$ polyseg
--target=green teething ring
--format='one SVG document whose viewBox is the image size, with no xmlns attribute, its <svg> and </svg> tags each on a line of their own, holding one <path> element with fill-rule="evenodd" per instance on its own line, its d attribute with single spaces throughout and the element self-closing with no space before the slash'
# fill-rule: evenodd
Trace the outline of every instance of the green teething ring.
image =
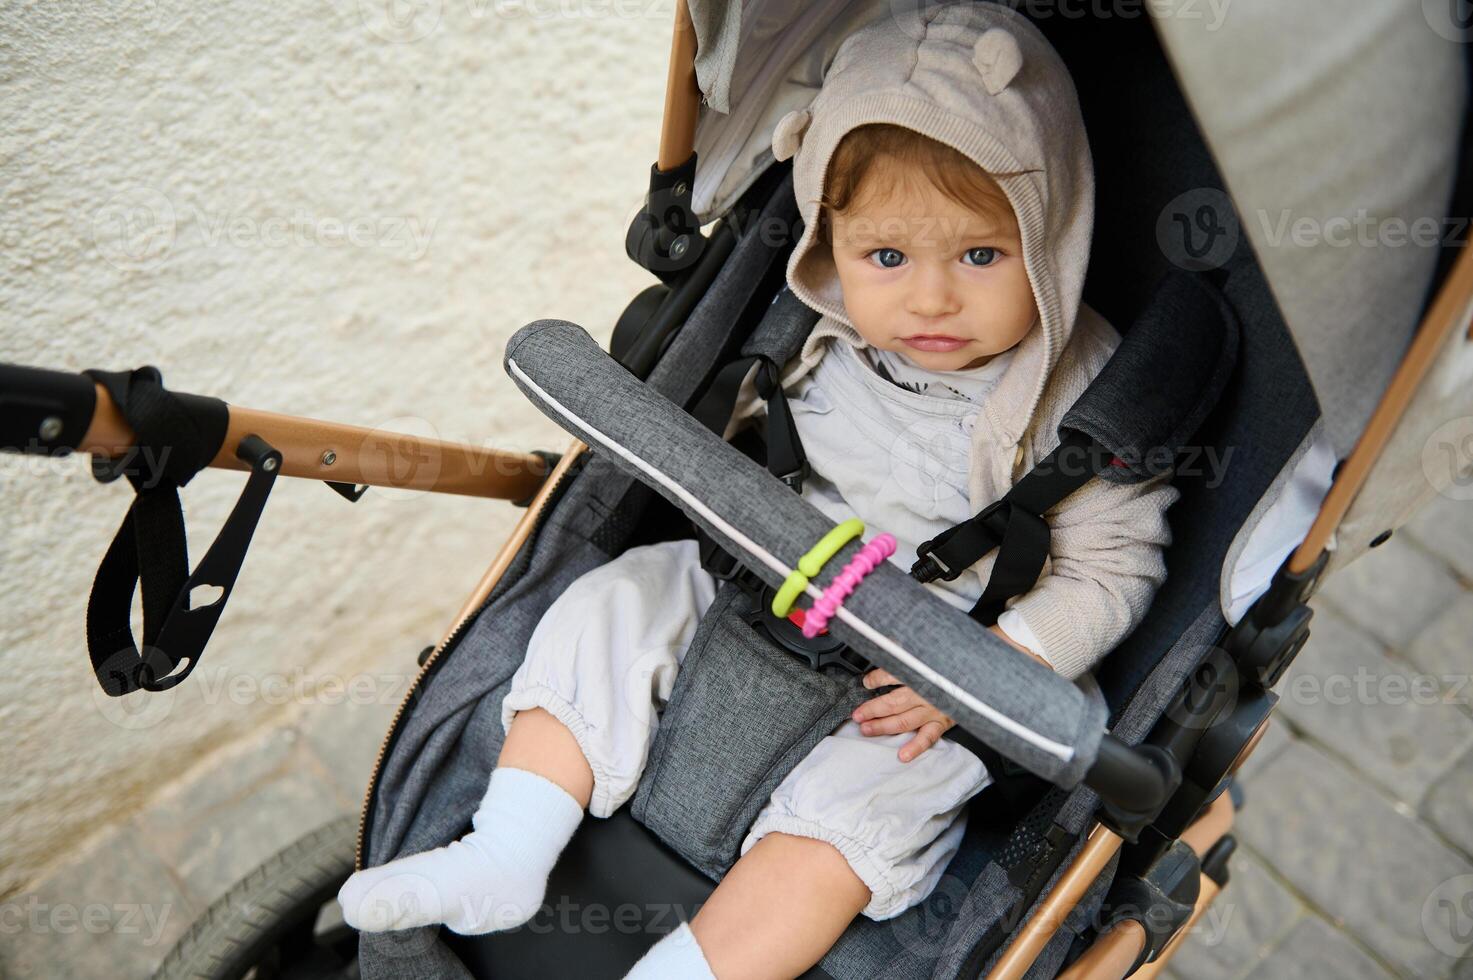
<svg viewBox="0 0 1473 980">
<path fill-rule="evenodd" d="M 799 595 L 805 591 L 811 578 L 817 575 L 825 563 L 850 541 L 863 535 L 865 526 L 862 520 L 856 518 L 844 521 L 830 530 L 806 553 L 799 559 L 797 569 L 790 573 L 772 599 L 771 610 L 776 617 L 785 618 L 791 610 Z"/>
</svg>

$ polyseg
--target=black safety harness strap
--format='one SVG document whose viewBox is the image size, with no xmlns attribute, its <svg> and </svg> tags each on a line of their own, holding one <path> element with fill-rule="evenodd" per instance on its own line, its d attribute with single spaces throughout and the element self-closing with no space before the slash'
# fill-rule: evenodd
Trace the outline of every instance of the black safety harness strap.
<svg viewBox="0 0 1473 980">
<path fill-rule="evenodd" d="M 758 394 L 767 402 L 766 436 L 767 448 L 767 469 L 799 494 L 810 469 L 787 400 L 780 383 L 780 369 L 766 354 L 753 354 L 729 363 L 719 371 L 692 412 L 694 417 L 717 435 L 722 435 L 734 411 L 741 384 L 753 367 L 757 367 L 754 381 Z"/>
<path fill-rule="evenodd" d="M 112 697 L 142 689 L 158 691 L 174 686 L 193 669 L 223 608 L 282 457 L 256 436 L 246 436 L 236 454 L 253 469 L 247 488 L 196 572 L 189 573 L 184 520 L 178 490 L 214 459 L 224 441 L 230 416 L 223 400 L 167 392 L 158 369 L 148 366 L 131 371 L 113 372 L 91 370 L 84 373 L 104 387 L 135 434 L 135 444 L 126 455 L 112 459 L 94 457 L 93 474 L 102 483 L 126 476 L 135 489 L 135 497 L 98 570 L 87 609 L 87 636 L 90 658 L 100 687 Z M 138 587 L 142 592 L 144 644 L 140 652 L 130 626 L 133 595 Z M 221 597 L 206 607 L 190 609 L 190 591 L 202 584 L 221 588 Z"/>
<path fill-rule="evenodd" d="M 911 573 L 918 581 L 953 580 L 995 548 L 999 551 L 989 581 L 969 615 L 988 626 L 995 623 L 1010 599 L 1029 590 L 1036 581 L 1049 554 L 1050 529 L 1043 515 L 1114 463 L 1114 455 L 1090 437 L 1074 430 L 1064 430 L 1059 445 L 1013 486 L 1007 494 L 972 517 L 919 546 Z"/>
</svg>

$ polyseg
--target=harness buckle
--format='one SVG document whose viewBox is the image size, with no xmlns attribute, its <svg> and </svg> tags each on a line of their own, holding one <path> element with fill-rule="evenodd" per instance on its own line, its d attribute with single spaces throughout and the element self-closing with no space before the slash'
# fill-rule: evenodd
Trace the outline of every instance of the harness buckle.
<svg viewBox="0 0 1473 980">
<path fill-rule="evenodd" d="M 796 493 L 801 494 L 804 483 L 812 470 L 805 459 L 802 464 L 796 470 L 782 474 L 776 474 L 781 482 Z"/>
<path fill-rule="evenodd" d="M 910 570 L 911 576 L 924 584 L 939 579 L 950 582 L 961 575 L 971 563 L 950 566 L 938 556 L 937 550 L 944 548 L 954 535 L 965 527 L 984 526 L 995 539 L 991 547 L 996 547 L 1001 540 L 1006 521 L 995 520 L 1005 507 L 1011 506 L 1005 496 L 989 504 L 967 521 L 949 528 L 940 535 L 921 544 L 917 549 L 917 558 Z M 978 560 L 992 548 L 988 548 L 973 561 Z"/>
<path fill-rule="evenodd" d="M 746 602 L 740 614 L 744 621 L 754 628 L 764 633 L 775 643 L 806 662 L 812 670 L 821 671 L 827 667 L 838 667 L 858 677 L 871 669 L 872 663 L 856 652 L 843 641 L 826 632 L 811 639 L 804 636 L 799 625 L 788 618 L 779 618 L 771 612 L 771 603 L 776 590 L 759 582 L 759 589 L 744 590 Z"/>
</svg>

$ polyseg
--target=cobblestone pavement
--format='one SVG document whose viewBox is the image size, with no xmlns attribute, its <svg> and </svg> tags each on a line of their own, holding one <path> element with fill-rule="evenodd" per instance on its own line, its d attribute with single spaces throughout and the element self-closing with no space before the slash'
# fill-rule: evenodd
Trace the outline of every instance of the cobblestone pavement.
<svg viewBox="0 0 1473 980">
<path fill-rule="evenodd" d="M 1439 498 L 1415 522 L 1327 584 L 1317 599 L 1312 639 L 1279 689 L 1283 698 L 1273 728 L 1243 772 L 1247 805 L 1239 820 L 1230 882 L 1167 972 L 1177 980 L 1429 977 L 1473 980 L 1473 687 L 1468 684 L 1473 644 L 1473 509 Z M 202 764 L 143 813 L 92 842 L 72 863 L 0 906 L 0 977 L 147 977 L 194 917 L 241 875 L 289 842 L 341 813 L 353 812 L 394 703 L 309 705 L 292 725 Z M 407 652 L 396 652 L 390 669 L 403 669 Z"/>
</svg>

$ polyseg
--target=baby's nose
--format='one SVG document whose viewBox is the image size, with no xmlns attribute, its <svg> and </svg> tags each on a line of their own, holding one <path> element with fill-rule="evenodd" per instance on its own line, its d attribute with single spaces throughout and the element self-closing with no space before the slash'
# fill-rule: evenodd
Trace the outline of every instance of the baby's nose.
<svg viewBox="0 0 1473 980">
<path fill-rule="evenodd" d="M 958 309 L 956 294 L 944 273 L 937 271 L 922 271 L 916 278 L 908 298 L 907 308 L 909 313 L 922 318 L 938 318 L 956 313 Z"/>
</svg>

